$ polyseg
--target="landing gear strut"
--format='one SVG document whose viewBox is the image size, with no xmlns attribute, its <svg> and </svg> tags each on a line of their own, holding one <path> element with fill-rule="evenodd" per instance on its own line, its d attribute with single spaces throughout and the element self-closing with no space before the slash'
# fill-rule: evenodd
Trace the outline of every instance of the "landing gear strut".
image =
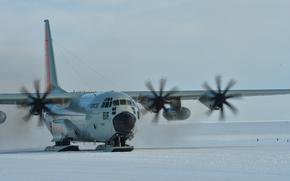
<svg viewBox="0 0 290 181">
<path fill-rule="evenodd" d="M 120 136 L 116 136 L 115 138 L 111 140 L 111 144 L 115 147 L 122 147 L 126 146 L 126 139 L 125 138 Z"/>
<path fill-rule="evenodd" d="M 112 152 L 129 152 L 133 150 L 134 148 L 135 147 L 126 144 L 127 137 L 119 134 L 115 134 L 108 142 L 103 145 L 99 145 L 96 149 L 97 151 Z"/>
</svg>

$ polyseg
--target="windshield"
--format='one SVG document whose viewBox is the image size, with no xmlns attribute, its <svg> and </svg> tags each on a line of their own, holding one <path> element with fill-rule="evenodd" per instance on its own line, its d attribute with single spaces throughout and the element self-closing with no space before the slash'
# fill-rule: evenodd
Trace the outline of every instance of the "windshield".
<svg viewBox="0 0 290 181">
<path fill-rule="evenodd" d="M 135 105 L 133 101 L 125 99 L 122 99 L 118 100 L 114 100 L 113 102 L 113 106 L 125 105 L 129 105 L 134 106 Z"/>
</svg>

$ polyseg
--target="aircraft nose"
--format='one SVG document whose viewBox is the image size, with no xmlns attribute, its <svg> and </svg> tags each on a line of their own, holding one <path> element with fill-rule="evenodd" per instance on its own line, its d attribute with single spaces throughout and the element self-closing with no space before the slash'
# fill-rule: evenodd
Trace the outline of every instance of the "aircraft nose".
<svg viewBox="0 0 290 181">
<path fill-rule="evenodd" d="M 131 131 L 134 127 L 136 120 L 136 118 L 132 113 L 128 112 L 124 112 L 120 113 L 113 118 L 113 123 L 115 131 L 122 134 L 127 134 L 131 132 Z"/>
</svg>

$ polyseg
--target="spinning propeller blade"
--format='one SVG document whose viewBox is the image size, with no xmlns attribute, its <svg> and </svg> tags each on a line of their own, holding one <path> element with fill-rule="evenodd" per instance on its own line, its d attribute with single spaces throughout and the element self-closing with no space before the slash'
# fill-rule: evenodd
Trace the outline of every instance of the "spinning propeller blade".
<svg viewBox="0 0 290 181">
<path fill-rule="evenodd" d="M 150 91 L 152 95 L 153 96 L 142 96 L 138 98 L 143 105 L 149 102 L 150 104 L 149 106 L 145 108 L 146 109 L 140 112 L 146 113 L 147 111 L 148 110 L 154 113 L 155 113 L 154 117 L 152 121 L 153 122 L 157 123 L 159 119 L 160 111 L 163 109 L 165 112 L 166 110 L 165 104 L 170 104 L 170 100 L 169 97 L 176 93 L 177 93 L 178 90 L 177 87 L 173 87 L 171 90 L 166 92 L 166 95 L 164 91 L 164 90 L 166 83 L 166 79 L 160 79 L 159 92 L 155 91 L 155 90 L 151 82 L 149 81 L 145 83 L 146 86 Z"/>
<path fill-rule="evenodd" d="M 203 87 L 213 95 L 213 97 L 209 98 L 213 101 L 214 101 L 212 108 L 207 112 L 207 115 L 211 115 L 212 112 L 217 108 L 218 108 L 220 112 L 220 116 L 219 118 L 220 120 L 224 120 L 225 118 L 225 114 L 224 105 L 225 105 L 235 114 L 239 113 L 238 112 L 238 110 L 235 106 L 228 102 L 228 98 L 229 99 L 240 97 L 240 95 L 227 95 L 228 91 L 234 86 L 236 82 L 234 80 L 230 80 L 230 81 L 227 85 L 224 90 L 222 90 L 221 81 L 221 76 L 217 76 L 216 75 L 215 80 L 217 87 L 217 91 L 212 89 L 208 84 L 206 81 L 203 86 Z"/>
<path fill-rule="evenodd" d="M 39 80 L 35 80 L 34 83 L 34 88 L 36 92 L 35 94 L 30 93 L 25 87 L 22 87 L 20 91 L 21 91 L 21 93 L 27 97 L 27 99 L 25 103 L 19 106 L 26 108 L 30 108 L 28 113 L 23 117 L 23 120 L 27 122 L 31 119 L 33 115 L 35 115 L 39 116 L 38 122 L 38 126 L 42 126 L 43 124 L 43 114 L 44 112 L 51 113 L 53 113 L 52 112 L 47 105 L 53 103 L 53 100 L 50 100 L 46 99 L 49 94 L 50 94 L 50 90 L 48 90 L 42 95 L 41 96 L 40 89 L 40 82 Z"/>
</svg>

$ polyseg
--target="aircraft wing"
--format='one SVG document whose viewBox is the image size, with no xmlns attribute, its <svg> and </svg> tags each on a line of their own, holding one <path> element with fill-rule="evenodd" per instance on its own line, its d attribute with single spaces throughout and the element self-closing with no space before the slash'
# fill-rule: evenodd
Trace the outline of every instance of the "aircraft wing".
<svg viewBox="0 0 290 181">
<path fill-rule="evenodd" d="M 280 95 L 285 95 L 290 94 L 290 89 L 254 89 L 252 90 L 229 90 L 227 94 L 227 95 L 232 96 L 240 96 L 244 97 L 253 96 L 261 96 Z M 198 99 L 202 96 L 206 94 L 209 91 L 203 90 L 186 90 L 184 91 L 179 91 L 171 95 L 169 98 L 170 99 L 180 98 L 182 100 L 193 100 Z M 127 91 L 129 92 L 124 92 L 136 100 L 139 98 L 137 97 L 148 96 L 152 96 L 152 95 L 151 91 Z M 169 92 L 166 91 L 165 90 L 163 95 L 165 95 Z"/>
<path fill-rule="evenodd" d="M 22 94 L 23 93 L 8 93 L 6 94 L 0 94 L 0 104 L 8 104 L 6 105 L 13 104 L 25 104 L 27 100 L 27 96 Z M 59 102 L 63 102 L 67 100 L 70 100 L 73 96 L 73 94 L 71 93 L 55 93 L 48 95 L 46 99 L 48 100 L 52 100 L 57 103 L 59 100 Z M 36 97 L 36 94 L 31 94 L 35 97 Z"/>
<path fill-rule="evenodd" d="M 255 89 L 251 90 L 229 90 L 227 94 L 227 95 L 234 96 L 240 96 L 244 97 L 253 96 L 260 96 L 281 95 L 285 95 L 290 94 L 290 89 L 261 89 L 253 90 Z M 205 90 L 182 90 L 184 91 L 179 91 L 173 94 L 168 98 L 171 99 L 175 99 L 177 98 L 183 100 L 195 100 L 206 94 L 208 92 Z M 21 93 L 7 93 L 3 94 L 0 94 L 0 104 L 24 104 L 27 100 L 27 96 L 26 96 Z M 52 93 L 47 96 L 47 100 L 52 100 L 55 102 L 62 102 L 68 100 L 69 100 L 82 93 L 67 93 L 63 92 L 65 93 Z M 152 93 L 149 91 L 125 91 L 123 92 L 130 96 L 137 101 L 139 97 L 146 96 L 152 96 Z M 169 92 L 165 91 L 164 91 L 164 95 L 165 95 Z M 31 95 L 36 96 L 36 93 Z"/>
</svg>

